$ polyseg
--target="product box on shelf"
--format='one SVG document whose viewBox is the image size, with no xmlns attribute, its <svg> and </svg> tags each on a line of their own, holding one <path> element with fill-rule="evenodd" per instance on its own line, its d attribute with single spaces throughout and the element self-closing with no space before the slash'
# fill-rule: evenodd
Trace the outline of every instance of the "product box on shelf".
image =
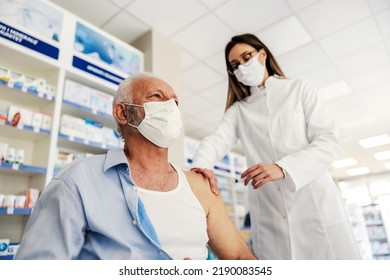
<svg viewBox="0 0 390 280">
<path fill-rule="evenodd" d="M 42 117 L 42 121 L 41 128 L 47 130 L 51 130 L 52 118 L 52 116 L 46 113 L 42 113 L 41 111 Z"/>
<path fill-rule="evenodd" d="M 45 79 L 41 78 L 37 78 L 30 76 L 25 76 L 25 85 L 24 85 L 27 90 L 32 92 L 39 93 L 37 92 L 45 93 L 46 89 L 46 83 Z"/>
<path fill-rule="evenodd" d="M 7 153 L 8 147 L 8 143 L 0 142 L 0 162 L 3 161 L 5 161 Z"/>
<path fill-rule="evenodd" d="M 91 89 L 90 102 L 91 109 L 94 111 L 97 111 L 110 115 L 112 114 L 112 108 L 113 96 L 109 94 L 99 91 L 100 90 Z"/>
<path fill-rule="evenodd" d="M 33 126 L 32 125 L 32 118 L 33 114 L 32 110 L 26 108 L 14 106 L 15 105 L 10 105 L 8 111 L 8 122 L 12 124 L 10 125 L 17 126 L 18 124 L 23 125 Z M 18 112 L 20 114 L 20 118 L 16 124 L 15 121 L 14 117 L 15 117 Z"/>
<path fill-rule="evenodd" d="M 15 88 L 19 88 L 19 89 L 23 88 L 23 87 L 25 83 L 25 75 L 21 73 L 11 70 L 9 79 L 9 83 Z"/>
<path fill-rule="evenodd" d="M 1 110 L 0 108 L 0 125 L 5 125 L 7 124 L 8 116 L 8 112 L 5 110 Z"/>
<path fill-rule="evenodd" d="M 114 129 L 104 127 L 102 128 L 103 136 L 103 143 L 104 143 L 109 146 L 118 147 L 119 147 L 120 143 L 120 140 L 118 135 Z"/>
<path fill-rule="evenodd" d="M 8 255 L 8 249 L 10 241 L 9 239 L 0 239 L 0 256 L 4 256 Z"/>
<path fill-rule="evenodd" d="M 40 191 L 36 188 L 29 188 L 24 192 L 26 197 L 26 202 L 25 204 L 26 208 L 34 208 L 38 199 Z"/>
<path fill-rule="evenodd" d="M 90 88 L 86 86 L 68 79 L 66 80 L 65 81 L 63 99 L 69 102 L 85 107 L 90 108 L 90 102 L 91 90 Z"/>
<path fill-rule="evenodd" d="M 0 67 L 0 81 L 4 83 L 8 83 L 10 79 L 10 74 L 11 70 L 5 67 L 1 66 Z"/>
<path fill-rule="evenodd" d="M 55 91 L 55 87 L 51 85 L 46 84 L 45 91 L 45 93 L 49 95 L 54 97 L 56 92 Z"/>
<path fill-rule="evenodd" d="M 78 137 L 84 139 L 86 138 L 86 125 L 84 120 L 83 119 L 72 116 L 71 115 L 63 114 L 61 117 L 60 133 L 64 134 L 71 137 Z"/>
<path fill-rule="evenodd" d="M 103 143 L 103 130 L 102 132 L 103 124 L 100 122 L 88 119 L 85 119 L 86 137 L 88 140 L 100 143 Z"/>
</svg>

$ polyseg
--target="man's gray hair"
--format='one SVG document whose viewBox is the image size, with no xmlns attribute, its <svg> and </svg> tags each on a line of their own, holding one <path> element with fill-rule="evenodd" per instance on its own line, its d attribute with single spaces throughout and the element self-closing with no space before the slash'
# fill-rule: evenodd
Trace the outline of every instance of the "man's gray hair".
<svg viewBox="0 0 390 280">
<path fill-rule="evenodd" d="M 114 107 L 115 104 L 123 102 L 129 103 L 133 103 L 133 95 L 134 85 L 137 81 L 148 78 L 159 78 L 152 73 L 148 72 L 138 72 L 128 77 L 120 83 L 113 100 L 112 106 Z M 120 126 L 117 122 L 117 130 L 118 134 L 122 137 L 122 131 Z"/>
</svg>

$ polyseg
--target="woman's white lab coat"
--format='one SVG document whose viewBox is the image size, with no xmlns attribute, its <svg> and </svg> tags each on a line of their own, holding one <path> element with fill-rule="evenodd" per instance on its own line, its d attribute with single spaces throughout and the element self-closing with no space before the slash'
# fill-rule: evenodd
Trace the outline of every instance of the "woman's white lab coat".
<svg viewBox="0 0 390 280">
<path fill-rule="evenodd" d="M 226 112 L 223 119 L 215 132 L 203 140 L 193 160 L 193 167 L 206 167 L 212 169 L 215 162 L 231 150 L 239 138 L 246 154 L 248 167 L 261 163 L 276 163 L 287 172 L 286 179 L 269 182 L 256 191 L 248 184 L 252 235 L 255 254 L 262 259 L 359 259 L 360 256 L 347 215 L 337 189 L 327 170 L 331 164 L 339 155 L 340 147 L 337 137 L 334 122 L 330 119 L 315 90 L 310 84 L 296 79 L 283 79 L 274 75 L 267 79 L 264 88 L 260 89 L 256 87 L 251 88 L 251 95 L 244 100 L 233 104 Z"/>
</svg>

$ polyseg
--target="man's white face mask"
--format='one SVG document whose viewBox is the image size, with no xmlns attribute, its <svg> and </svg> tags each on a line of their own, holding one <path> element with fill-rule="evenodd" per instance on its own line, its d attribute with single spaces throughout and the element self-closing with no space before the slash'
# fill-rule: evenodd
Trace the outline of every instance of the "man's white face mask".
<svg viewBox="0 0 390 280">
<path fill-rule="evenodd" d="M 176 102 L 172 99 L 162 102 L 153 101 L 151 102 L 146 102 L 142 105 L 127 103 L 122 104 L 139 107 L 144 107 L 145 117 L 138 126 L 133 125 L 128 122 L 127 124 L 132 127 L 137 128 L 141 134 L 151 142 L 160 147 L 167 148 L 180 136 L 182 125 L 181 115 Z"/>
<path fill-rule="evenodd" d="M 256 56 L 251 58 L 248 62 L 244 64 L 240 64 L 237 69 L 233 72 L 236 77 L 238 81 L 247 86 L 256 86 L 260 85 L 264 78 L 265 70 L 266 69 L 265 64 L 266 61 L 264 59 L 264 65 L 260 65 L 258 58 L 260 51 Z"/>
</svg>

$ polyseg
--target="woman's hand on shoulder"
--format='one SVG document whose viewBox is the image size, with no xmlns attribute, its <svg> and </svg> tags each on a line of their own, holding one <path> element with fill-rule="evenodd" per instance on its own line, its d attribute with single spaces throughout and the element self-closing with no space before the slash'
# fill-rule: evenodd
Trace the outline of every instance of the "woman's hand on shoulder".
<svg viewBox="0 0 390 280">
<path fill-rule="evenodd" d="M 191 168 L 191 171 L 201 174 L 209 181 L 211 191 L 216 195 L 218 195 L 218 183 L 217 178 L 213 170 L 212 170 L 205 168 Z"/>
</svg>

